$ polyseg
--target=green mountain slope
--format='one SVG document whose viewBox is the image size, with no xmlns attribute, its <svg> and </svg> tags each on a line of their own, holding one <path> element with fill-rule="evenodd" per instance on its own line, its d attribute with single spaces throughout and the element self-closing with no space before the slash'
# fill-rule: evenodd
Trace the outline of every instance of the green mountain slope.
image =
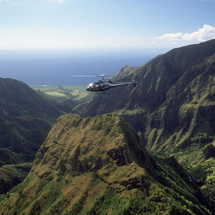
<svg viewBox="0 0 215 215">
<path fill-rule="evenodd" d="M 156 57 L 144 65 L 137 67 L 124 66 L 121 70 L 113 79 L 121 81 L 136 80 L 138 83 L 136 87 L 130 86 L 122 88 L 111 89 L 105 94 L 96 95 L 93 99 L 74 110 L 74 112 L 84 116 L 92 116 L 112 112 L 117 112 L 126 118 L 137 131 L 141 131 L 145 138 L 148 149 L 163 150 L 163 148 L 169 141 L 174 133 L 177 132 L 179 141 L 177 144 L 181 144 L 181 139 L 186 140 L 190 133 L 196 134 L 199 129 L 203 129 L 202 134 L 207 130 L 206 134 L 210 139 L 215 126 L 213 118 L 209 122 L 209 129 L 205 129 L 205 126 L 199 126 L 205 110 L 204 106 L 209 109 L 208 116 L 213 116 L 214 78 L 215 39 L 207 42 L 175 49 L 163 55 Z"/>
<path fill-rule="evenodd" d="M 28 174 L 31 168 L 31 164 L 29 163 L 23 163 L 19 164 L 16 164 L 6 165 L 2 167 L 0 167 L 0 189 L 1 193 L 5 193 L 19 183 L 23 181 Z"/>
<path fill-rule="evenodd" d="M 31 115 L 31 116 L 47 120 L 54 122 L 55 120 L 56 115 L 59 115 L 59 108 L 56 103 L 55 105 L 48 100 L 43 97 L 29 87 L 29 86 L 22 82 L 12 79 L 6 79 L 0 78 L 0 103 L 1 113 L 6 116 L 16 116 Z"/>
<path fill-rule="evenodd" d="M 152 113 L 148 118 L 146 124 L 147 129 L 146 131 L 148 142 L 148 148 L 154 150 L 169 150 L 168 146 L 173 144 L 178 147 L 185 147 L 193 143 L 209 143 L 214 139 L 215 123 L 214 115 L 215 111 L 214 101 L 215 91 L 214 83 L 215 83 L 214 73 L 215 63 L 215 49 L 213 55 L 203 58 L 185 70 L 185 72 L 172 86 L 166 94 L 166 99 L 163 104 Z"/>
<path fill-rule="evenodd" d="M 23 162 L 32 162 L 37 151 L 45 139 L 53 124 L 57 117 L 63 113 L 62 108 L 59 104 L 44 97 L 33 90 L 28 86 L 22 82 L 11 79 L 6 79 L 0 78 L 0 154 L 1 152 L 0 161 L 0 167 L 3 166 L 3 172 L 0 177 L 3 181 L 0 189 L 0 193 L 4 193 L 14 185 L 21 181 L 24 177 L 18 177 L 21 175 L 11 170 L 11 167 L 14 171 L 14 166 L 9 167 L 7 164 L 19 164 Z M 4 175 L 8 175 L 6 181 Z M 27 172 L 23 175 L 27 175 Z"/>
<path fill-rule="evenodd" d="M 113 89 L 109 90 L 107 94 L 96 95 L 93 99 L 75 109 L 73 113 L 77 113 L 83 116 L 92 116 L 105 113 L 114 112 L 118 113 L 126 119 L 134 128 L 137 132 L 141 133 L 145 144 L 148 150 L 158 153 L 168 155 L 174 155 L 194 176 L 208 193 L 212 192 L 209 196 L 215 196 L 215 192 L 210 183 L 214 184 L 215 173 L 212 168 L 215 157 L 214 155 L 209 158 L 202 159 L 202 153 L 210 144 L 214 145 L 215 135 L 215 72 L 215 40 L 211 40 L 206 42 L 194 45 L 174 49 L 165 54 L 156 57 L 144 65 L 137 67 L 124 66 L 121 70 L 113 79 L 120 81 L 136 80 L 138 83 L 136 87 L 129 86 L 124 88 Z M 200 181 L 196 169 L 202 169 L 202 176 Z M 210 192 L 204 186 L 205 182 L 210 188 Z M 209 162 L 207 167 L 205 161 Z"/>
<path fill-rule="evenodd" d="M 54 121 L 62 112 L 60 108 L 57 104 L 46 99 L 37 93 L 24 83 L 11 79 L 4 79 L 0 78 L 0 148 L 5 148 L 13 152 L 25 154 L 27 156 L 32 158 L 44 140 Z"/>
<path fill-rule="evenodd" d="M 207 203 L 200 191 L 191 177 L 178 163 L 174 158 L 164 159 L 150 156 L 143 146 L 141 138 L 137 134 L 124 120 L 115 114 L 110 114 L 94 117 L 82 118 L 76 115 L 68 115 L 60 116 L 54 125 L 49 134 L 46 140 L 38 152 L 35 159 L 31 170 L 25 181 L 20 184 L 11 190 L 7 195 L 1 196 L 0 209 L 0 214 L 99 214 L 195 214 L 211 214 L 210 210 L 206 208 Z"/>
</svg>

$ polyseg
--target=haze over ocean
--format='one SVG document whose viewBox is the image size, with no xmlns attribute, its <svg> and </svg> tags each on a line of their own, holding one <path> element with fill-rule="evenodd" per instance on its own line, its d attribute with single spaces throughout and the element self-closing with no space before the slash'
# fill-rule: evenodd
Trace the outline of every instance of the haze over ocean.
<svg viewBox="0 0 215 215">
<path fill-rule="evenodd" d="M 101 74 L 112 75 L 118 73 L 124 65 L 135 66 L 139 66 L 145 63 L 160 53 L 157 51 L 137 49 L 120 49 L 115 50 L 80 50 L 70 50 L 34 51 L 0 51 L 0 77 L 5 78 L 11 78 L 22 81 L 31 86 L 40 85 L 86 85 L 90 82 L 97 80 L 97 77 L 83 78 L 73 77 L 73 75 L 89 75 L 96 76 Z"/>
</svg>

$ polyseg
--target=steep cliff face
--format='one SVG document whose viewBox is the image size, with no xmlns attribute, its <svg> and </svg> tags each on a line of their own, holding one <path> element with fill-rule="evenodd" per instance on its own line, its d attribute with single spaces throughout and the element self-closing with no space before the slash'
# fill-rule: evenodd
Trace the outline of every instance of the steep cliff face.
<svg viewBox="0 0 215 215">
<path fill-rule="evenodd" d="M 0 204 L 0 213 L 3 214 L 23 213 L 28 214 L 99 214 L 139 214 L 155 212 L 159 214 L 171 214 L 175 213 L 180 214 L 212 214 L 206 208 L 203 196 L 188 173 L 180 166 L 174 158 L 164 159 L 150 156 L 145 149 L 141 139 L 128 123 L 116 114 L 108 114 L 94 117 L 82 118 L 76 115 L 72 115 L 68 114 L 60 117 L 54 125 L 44 143 L 41 147 L 37 154 L 31 170 L 27 178 L 4 197 Z"/>
<path fill-rule="evenodd" d="M 211 40 L 203 43 L 174 49 L 165 54 L 156 57 L 144 65 L 137 67 L 124 66 L 121 70 L 113 79 L 119 81 L 125 81 L 136 80 L 138 83 L 136 87 L 128 86 L 128 87 L 110 90 L 105 94 L 97 95 L 91 100 L 75 109 L 74 112 L 84 116 L 91 116 L 104 113 L 115 112 L 119 114 L 128 121 L 139 134 L 141 134 L 146 148 L 154 153 L 159 153 L 167 155 L 174 155 L 183 166 L 186 167 L 196 180 L 209 198 L 215 199 L 214 179 L 215 173 L 214 168 L 215 158 L 211 155 L 205 154 L 210 146 L 215 144 L 215 62 L 215 40 Z"/>
<path fill-rule="evenodd" d="M 214 140 L 215 128 L 215 107 L 214 103 L 215 93 L 215 79 L 214 75 L 215 61 L 215 53 L 209 57 L 200 60 L 194 65 L 188 68 L 185 72 L 169 90 L 166 95 L 166 99 L 164 103 L 151 114 L 148 116 L 146 123 L 146 137 L 148 141 L 148 148 L 155 151 L 166 150 L 170 150 L 172 146 L 182 148 L 189 146 L 192 143 L 208 144 Z"/>
<path fill-rule="evenodd" d="M 154 151 L 168 151 L 172 150 L 176 147 L 183 148 L 189 146 L 193 143 L 209 143 L 215 138 L 214 133 L 215 129 L 214 116 L 215 109 L 214 105 L 215 91 L 215 80 L 214 76 L 215 60 L 215 40 L 211 40 L 200 44 L 174 49 L 163 55 L 158 56 L 144 65 L 137 67 L 124 66 L 121 70 L 113 79 L 121 81 L 136 80 L 138 83 L 136 87 L 128 86 L 128 87 L 110 90 L 107 94 L 97 95 L 89 102 L 79 107 L 73 111 L 83 116 L 91 116 L 111 112 L 117 112 L 127 120 L 134 127 L 136 131 L 140 131 L 145 139 L 145 143 L 148 149 Z"/>
</svg>

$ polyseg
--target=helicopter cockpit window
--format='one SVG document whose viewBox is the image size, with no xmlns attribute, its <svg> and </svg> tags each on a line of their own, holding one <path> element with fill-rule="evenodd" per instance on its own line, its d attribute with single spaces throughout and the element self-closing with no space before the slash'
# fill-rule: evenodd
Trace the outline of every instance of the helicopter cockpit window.
<svg viewBox="0 0 215 215">
<path fill-rule="evenodd" d="M 87 87 L 88 88 L 94 88 L 95 87 L 94 83 L 90 83 Z"/>
</svg>

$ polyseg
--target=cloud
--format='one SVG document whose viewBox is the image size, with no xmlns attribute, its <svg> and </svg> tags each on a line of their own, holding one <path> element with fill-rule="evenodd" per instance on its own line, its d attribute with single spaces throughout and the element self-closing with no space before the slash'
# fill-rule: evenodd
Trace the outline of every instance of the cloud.
<svg viewBox="0 0 215 215">
<path fill-rule="evenodd" d="M 211 39 L 215 39 L 215 27 L 208 25 L 205 24 L 204 26 L 197 31 L 190 33 L 181 33 L 183 32 L 175 33 L 167 33 L 163 35 L 156 38 L 155 41 L 156 43 L 171 44 L 176 46 L 177 45 L 184 45 L 194 43 L 203 42 Z"/>
</svg>

